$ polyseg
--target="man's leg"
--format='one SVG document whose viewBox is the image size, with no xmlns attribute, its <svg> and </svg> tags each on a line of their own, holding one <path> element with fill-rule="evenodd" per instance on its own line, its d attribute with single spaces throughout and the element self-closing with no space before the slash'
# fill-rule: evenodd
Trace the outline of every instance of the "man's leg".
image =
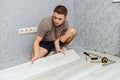
<svg viewBox="0 0 120 80">
<path fill-rule="evenodd" d="M 48 50 L 44 48 L 40 47 L 39 46 L 39 51 L 36 55 L 33 51 L 32 54 L 32 63 L 33 65 L 34 61 L 38 59 L 39 58 L 41 58 L 45 56 L 48 52 Z"/>
<path fill-rule="evenodd" d="M 77 33 L 75 29 L 71 28 L 67 30 L 64 35 L 61 36 L 60 39 L 64 44 L 63 48 L 64 47 L 68 47 L 66 46 L 73 40 Z"/>
</svg>

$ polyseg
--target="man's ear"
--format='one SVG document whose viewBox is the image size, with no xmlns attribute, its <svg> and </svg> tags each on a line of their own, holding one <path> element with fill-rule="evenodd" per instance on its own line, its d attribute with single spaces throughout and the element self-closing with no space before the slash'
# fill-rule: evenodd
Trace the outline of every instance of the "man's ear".
<svg viewBox="0 0 120 80">
<path fill-rule="evenodd" d="M 67 16 L 65 16 L 65 21 L 67 18 Z"/>
</svg>

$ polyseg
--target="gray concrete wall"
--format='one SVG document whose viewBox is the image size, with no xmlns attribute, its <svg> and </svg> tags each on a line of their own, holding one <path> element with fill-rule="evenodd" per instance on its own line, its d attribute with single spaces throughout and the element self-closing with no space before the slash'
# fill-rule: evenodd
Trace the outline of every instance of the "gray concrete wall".
<svg viewBox="0 0 120 80">
<path fill-rule="evenodd" d="M 76 0 L 74 3 L 74 8 L 73 12 L 75 12 L 74 15 L 74 24 L 77 30 L 78 34 L 75 40 L 74 44 L 77 51 L 87 49 L 96 49 L 101 52 L 105 52 L 113 54 L 113 53 L 118 54 L 120 53 L 120 3 L 112 3 L 112 0 Z"/>
<path fill-rule="evenodd" d="M 0 65 L 0 69 L 16 65 L 30 60 L 32 48 L 33 42 L 35 35 L 36 34 L 32 34 L 20 35 L 19 36 L 18 31 L 20 28 L 37 27 L 39 24 L 40 20 L 44 17 L 48 16 L 52 16 L 53 12 L 55 6 L 59 4 L 65 5 L 68 9 L 69 11 L 68 18 L 72 27 L 73 23 L 73 15 L 72 17 L 73 11 L 73 0 L 0 0 Z"/>
</svg>

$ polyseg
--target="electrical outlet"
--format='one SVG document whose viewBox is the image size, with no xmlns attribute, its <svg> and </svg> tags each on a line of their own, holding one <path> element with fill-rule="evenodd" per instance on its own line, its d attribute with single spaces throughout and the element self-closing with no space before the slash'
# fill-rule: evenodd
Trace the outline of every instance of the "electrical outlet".
<svg viewBox="0 0 120 80">
<path fill-rule="evenodd" d="M 32 27 L 28 28 L 23 28 L 19 29 L 19 34 L 24 34 L 33 33 L 37 32 L 37 27 Z"/>
<path fill-rule="evenodd" d="M 120 2 L 120 0 L 113 0 L 113 2 Z"/>
</svg>

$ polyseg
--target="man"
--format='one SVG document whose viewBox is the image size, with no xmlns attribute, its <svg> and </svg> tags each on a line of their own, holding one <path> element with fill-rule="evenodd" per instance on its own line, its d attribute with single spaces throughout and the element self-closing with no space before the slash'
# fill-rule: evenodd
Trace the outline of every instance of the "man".
<svg viewBox="0 0 120 80">
<path fill-rule="evenodd" d="M 44 17 L 46 18 L 42 19 L 38 27 L 37 32 L 33 45 L 32 59 L 32 63 L 34 63 L 35 60 L 39 58 L 41 58 L 48 55 L 50 51 L 53 51 L 51 50 L 55 49 L 57 53 L 64 53 L 64 51 L 60 48 L 64 47 L 68 47 L 66 46 L 72 41 L 76 34 L 76 30 L 72 28 L 71 29 L 67 28 L 69 27 L 68 22 L 66 19 L 67 17 L 67 11 L 66 7 L 62 5 L 59 5 L 55 7 L 54 11 L 53 16 L 49 17 Z"/>
</svg>

